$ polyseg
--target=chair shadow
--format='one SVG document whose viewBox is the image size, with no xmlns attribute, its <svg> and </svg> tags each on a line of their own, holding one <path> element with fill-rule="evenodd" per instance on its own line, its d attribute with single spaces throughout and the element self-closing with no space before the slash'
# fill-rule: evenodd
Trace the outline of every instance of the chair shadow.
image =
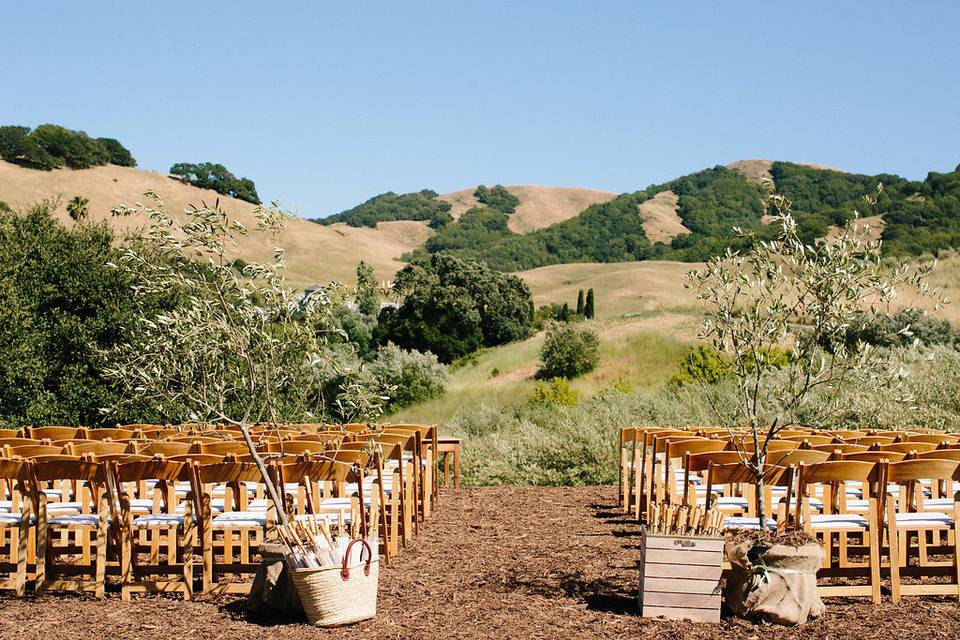
<svg viewBox="0 0 960 640">
<path fill-rule="evenodd" d="M 302 613 L 287 612 L 283 613 L 270 611 L 254 612 L 247 609 L 245 597 L 218 606 L 220 610 L 232 619 L 263 627 L 271 627 L 294 624 L 307 624 L 306 616 Z"/>
</svg>

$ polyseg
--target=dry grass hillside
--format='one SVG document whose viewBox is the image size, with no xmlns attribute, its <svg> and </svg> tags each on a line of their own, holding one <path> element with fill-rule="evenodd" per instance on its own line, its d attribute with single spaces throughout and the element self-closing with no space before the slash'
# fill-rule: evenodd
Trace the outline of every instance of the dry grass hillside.
<svg viewBox="0 0 960 640">
<path fill-rule="evenodd" d="M 743 159 L 727 164 L 727 168 L 738 171 L 744 174 L 749 181 L 759 184 L 766 180 L 772 180 L 772 176 L 770 170 L 773 164 L 773 160 L 761 159 Z M 819 163 L 800 162 L 796 162 L 796 164 L 822 170 L 837 171 L 835 172 L 846 173 L 844 170 Z"/>
<path fill-rule="evenodd" d="M 509 228 L 516 233 L 525 233 L 550 226 L 576 216 L 589 206 L 609 201 L 617 195 L 613 193 L 595 189 L 541 186 L 533 185 L 512 185 L 505 188 L 519 199 L 520 203 L 508 222 Z M 469 209 L 479 204 L 473 195 L 475 188 L 470 188 L 443 195 L 439 198 L 452 204 L 451 214 L 457 219 Z"/>
<path fill-rule="evenodd" d="M 621 263 L 589 264 L 583 263 L 552 265 L 518 273 L 531 289 L 536 306 L 552 302 L 576 304 L 578 289 L 595 289 L 597 318 L 610 318 L 633 314 L 648 314 L 655 312 L 696 310 L 696 301 L 692 293 L 683 288 L 686 273 L 695 268 L 697 264 L 662 261 L 646 261 Z"/>
<path fill-rule="evenodd" d="M 65 223 L 71 224 L 64 205 L 71 198 L 80 195 L 89 199 L 90 218 L 96 221 L 107 219 L 117 230 L 126 231 L 140 225 L 142 220 L 110 218 L 110 209 L 120 204 L 131 204 L 144 201 L 143 193 L 152 191 L 163 199 L 169 211 L 176 212 L 203 201 L 211 204 L 219 198 L 221 206 L 232 216 L 253 227 L 255 205 L 179 182 L 162 173 L 109 165 L 83 170 L 61 169 L 49 172 L 28 169 L 0 161 L 0 199 L 14 208 L 23 208 L 43 199 L 58 198 L 62 201 L 55 215 Z M 379 279 L 390 279 L 402 265 L 399 256 L 421 245 L 431 232 L 422 222 L 402 221 L 383 223 L 377 229 L 355 228 L 344 225 L 322 226 L 296 218 L 279 237 L 253 237 L 242 239 L 237 253 L 249 261 L 270 258 L 275 247 L 283 247 L 287 253 L 289 284 L 296 287 L 333 280 L 354 283 L 356 264 L 362 259 L 372 264 Z"/>
</svg>

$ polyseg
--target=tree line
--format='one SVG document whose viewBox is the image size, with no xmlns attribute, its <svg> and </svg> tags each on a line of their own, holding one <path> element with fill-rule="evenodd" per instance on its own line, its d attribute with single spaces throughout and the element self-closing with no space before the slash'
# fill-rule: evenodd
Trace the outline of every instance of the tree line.
<svg viewBox="0 0 960 640">
<path fill-rule="evenodd" d="M 42 124 L 33 129 L 29 127 L 12 125 L 0 126 L 0 156 L 8 162 L 29 168 L 48 171 L 61 167 L 83 169 L 108 164 L 130 167 L 136 166 L 136 162 L 129 150 L 114 138 L 92 138 L 82 131 L 74 131 L 55 124 Z"/>
</svg>

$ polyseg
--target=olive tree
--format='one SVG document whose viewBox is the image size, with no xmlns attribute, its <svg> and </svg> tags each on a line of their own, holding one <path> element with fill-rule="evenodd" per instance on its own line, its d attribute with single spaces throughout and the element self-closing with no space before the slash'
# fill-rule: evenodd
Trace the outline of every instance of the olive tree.
<svg viewBox="0 0 960 640">
<path fill-rule="evenodd" d="M 707 313 L 701 335 L 719 354 L 736 391 L 735 411 L 720 411 L 716 396 L 720 387 L 707 389 L 718 419 L 730 432 L 740 458 L 755 479 L 761 531 L 766 529 L 767 519 L 762 498 L 770 442 L 787 426 L 818 426 L 840 411 L 841 390 L 851 381 L 869 382 L 876 388 L 895 394 L 902 393 L 901 379 L 907 372 L 884 351 L 847 338 L 854 320 L 900 303 L 899 294 L 905 287 L 935 298 L 936 306 L 946 301 L 924 281 L 933 265 L 912 268 L 905 264 L 891 266 L 881 258 L 881 242 L 870 238 L 870 230 L 855 211 L 851 221 L 829 237 L 808 245 L 801 240 L 789 201 L 767 184 L 767 205 L 780 232 L 773 241 L 752 237 L 752 250 L 742 254 L 728 249 L 723 255 L 709 260 L 703 268 L 688 274 L 687 287 L 693 289 Z M 876 197 L 867 197 L 868 206 L 876 203 Z"/>
<path fill-rule="evenodd" d="M 229 424 L 237 426 L 262 474 L 281 521 L 285 522 L 283 501 L 269 477 L 249 430 L 254 424 L 323 417 L 327 403 L 317 370 L 339 366 L 326 347 L 326 336 L 334 330 L 331 315 L 343 295 L 343 287 L 333 284 L 299 297 L 283 283 L 284 253 L 278 248 L 271 262 L 246 264 L 239 273 L 232 258 L 237 238 L 251 232 L 217 205 L 192 208 L 179 217 L 169 214 L 155 195 L 148 194 L 150 204 L 116 208 L 113 215 L 146 215 L 150 220 L 143 233 L 127 242 L 114 266 L 132 279 L 132 295 L 138 311 L 129 340 L 105 353 L 109 365 L 104 373 L 121 387 L 128 398 L 155 403 L 162 415 L 203 423 Z M 340 409 L 359 419 L 371 418 L 381 403 L 362 387 L 344 394 L 350 407 Z M 257 207 L 257 233 L 277 232 L 287 223 L 287 216 L 275 208 Z M 178 302 L 160 313 L 154 312 L 150 300 L 173 292 Z"/>
</svg>

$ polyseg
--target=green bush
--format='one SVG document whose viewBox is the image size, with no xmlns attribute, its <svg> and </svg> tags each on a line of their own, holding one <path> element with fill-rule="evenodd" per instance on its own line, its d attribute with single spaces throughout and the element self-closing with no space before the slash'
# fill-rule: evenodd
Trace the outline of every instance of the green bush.
<svg viewBox="0 0 960 640">
<path fill-rule="evenodd" d="M 571 407 L 577 405 L 581 397 L 578 392 L 570 387 L 569 382 L 566 378 L 558 377 L 545 382 L 538 382 L 531 399 L 532 403 Z"/>
<path fill-rule="evenodd" d="M 435 355 L 403 350 L 391 343 L 378 349 L 370 365 L 371 372 L 375 379 L 385 387 L 391 389 L 389 404 L 390 409 L 401 408 L 442 395 L 448 378 L 447 367 L 440 363 Z"/>
<path fill-rule="evenodd" d="M 30 135 L 51 155 L 62 160 L 67 167 L 75 169 L 82 169 L 109 163 L 110 154 L 106 148 L 95 140 L 90 138 L 83 132 L 70 130 L 57 125 L 44 124 L 37 127 Z"/>
<path fill-rule="evenodd" d="M 904 310 L 892 315 L 883 313 L 871 314 L 861 314 L 848 328 L 846 334 L 847 347 L 853 347 L 859 342 L 882 347 L 908 346 L 915 340 L 926 346 L 945 345 L 951 346 L 960 344 L 960 335 L 949 322 L 926 315 L 921 310 Z"/>
<path fill-rule="evenodd" d="M 170 169 L 170 173 L 186 183 L 201 188 L 214 190 L 218 193 L 229 196 L 255 204 L 261 204 L 253 181 L 247 178 L 237 178 L 221 164 L 205 162 L 200 164 L 180 163 L 174 164 Z"/>
<path fill-rule="evenodd" d="M 536 375 L 542 379 L 559 378 L 573 378 L 593 370 L 599 362 L 600 356 L 599 338 L 595 332 L 589 328 L 563 323 L 556 323 L 548 326 L 545 341 L 540 353 L 541 365 Z"/>
<path fill-rule="evenodd" d="M 486 265 L 443 253 L 432 256 L 431 261 L 407 266 L 396 275 L 393 288 L 403 297 L 399 308 L 384 308 L 380 313 L 376 336 L 377 344 L 395 343 L 403 348 L 435 353 L 442 362 L 449 363 L 484 346 L 493 346 L 527 338 L 531 333 L 533 314 L 532 296 L 526 284 L 517 277 L 493 271 Z"/>
</svg>

